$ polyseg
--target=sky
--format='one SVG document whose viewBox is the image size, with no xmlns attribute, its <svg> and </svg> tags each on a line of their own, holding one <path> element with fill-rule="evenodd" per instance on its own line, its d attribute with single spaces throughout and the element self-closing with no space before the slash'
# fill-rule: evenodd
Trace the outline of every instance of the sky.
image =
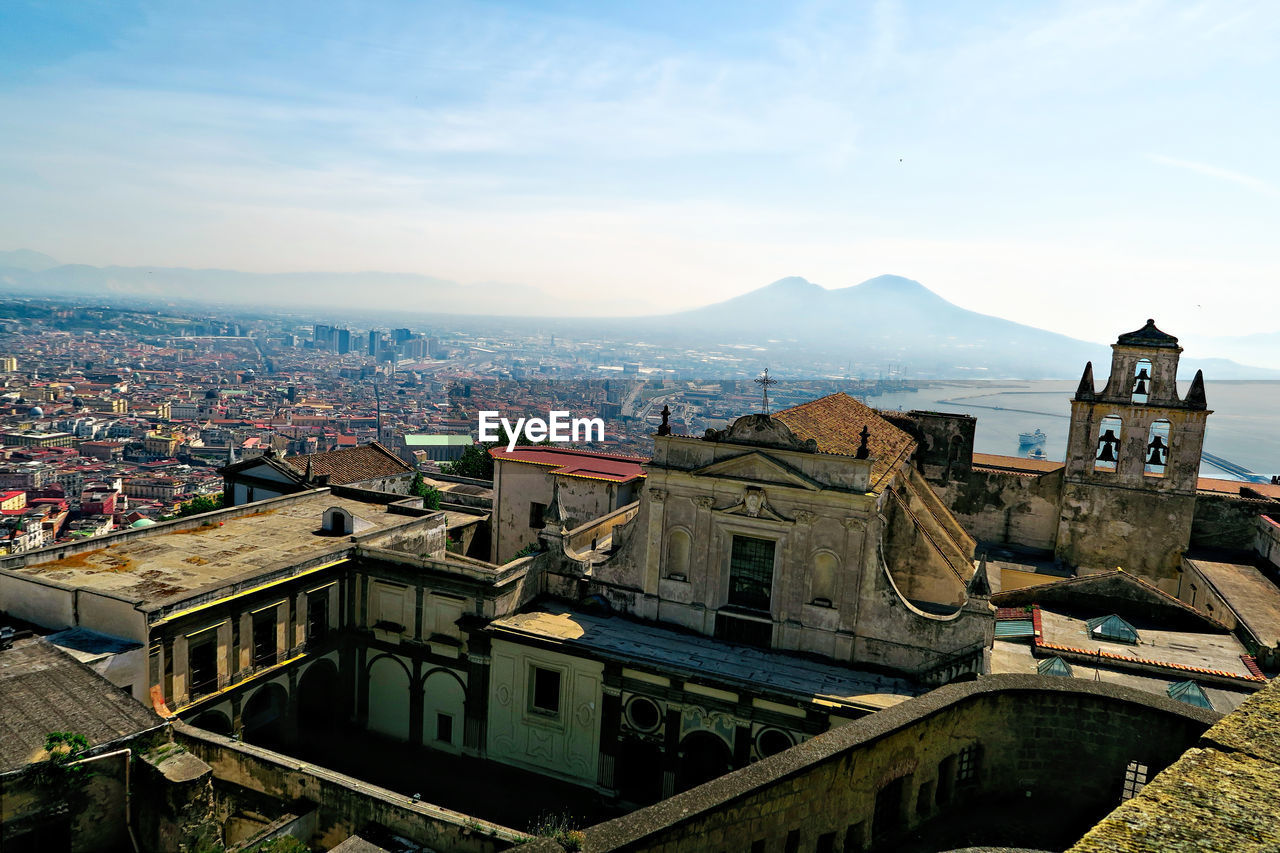
<svg viewBox="0 0 1280 853">
<path fill-rule="evenodd" d="M 708 304 L 795 274 L 834 289 L 886 273 L 911 277 L 958 305 L 1090 340 L 1109 341 L 1151 317 L 1179 336 L 1280 332 L 1280 109 L 1280 18 L 1272 2 L 955 3 L 609 2 L 254 2 L 180 3 L 4 0 L 0 32 L 0 249 L 31 248 L 72 264 L 232 268 L 259 272 L 375 270 L 418 273 L 461 282 L 483 300 L 487 284 L 522 285 L 552 293 L 548 308 L 576 314 L 655 313 Z"/>
</svg>

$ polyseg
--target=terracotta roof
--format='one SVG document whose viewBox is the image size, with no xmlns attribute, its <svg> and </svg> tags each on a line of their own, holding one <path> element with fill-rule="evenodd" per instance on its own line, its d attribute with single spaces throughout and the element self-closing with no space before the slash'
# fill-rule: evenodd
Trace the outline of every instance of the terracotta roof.
<svg viewBox="0 0 1280 853">
<path fill-rule="evenodd" d="M 1239 495 L 1242 488 L 1246 488 L 1261 495 L 1276 500 L 1280 500 L 1280 485 L 1269 484 L 1200 477 L 1197 482 L 1197 491 Z"/>
<path fill-rule="evenodd" d="M 801 440 L 814 439 L 820 453 L 855 456 L 859 448 L 861 431 L 864 426 L 869 430 L 868 445 L 872 462 L 871 482 L 873 490 L 915 449 L 915 443 L 912 437 L 875 411 L 842 391 L 772 414 L 772 418 L 783 423 Z"/>
<path fill-rule="evenodd" d="M 544 446 L 519 446 L 510 451 L 503 447 L 492 447 L 489 452 L 495 460 L 504 460 L 551 467 L 555 475 L 570 476 L 621 483 L 626 483 L 645 476 L 641 464 L 649 460 L 642 458 Z"/>
<path fill-rule="evenodd" d="M 320 453 L 285 457 L 284 461 L 299 473 L 305 473 L 310 458 L 314 476 L 329 476 L 330 485 L 345 485 L 375 478 L 414 473 L 415 469 L 407 464 L 392 452 L 377 442 L 364 445 Z"/>
<path fill-rule="evenodd" d="M 974 453 L 972 457 L 972 463 L 974 467 L 987 468 L 1009 471 L 1017 473 L 1040 474 L 1057 470 L 1063 467 L 1064 463 L 1060 461 L 1033 459 L 1025 457 L 978 453 Z"/>
</svg>

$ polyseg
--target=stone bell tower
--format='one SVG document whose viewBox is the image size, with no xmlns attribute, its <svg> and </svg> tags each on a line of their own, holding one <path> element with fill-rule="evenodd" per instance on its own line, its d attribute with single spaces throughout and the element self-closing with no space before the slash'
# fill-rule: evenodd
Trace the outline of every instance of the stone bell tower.
<svg viewBox="0 0 1280 853">
<path fill-rule="evenodd" d="M 1208 414 L 1202 373 L 1198 370 L 1185 398 L 1178 396 L 1176 381 L 1180 349 L 1176 337 L 1160 331 L 1150 318 L 1143 328 L 1120 336 L 1114 346 L 1110 374 L 1101 392 L 1095 389 L 1091 363 L 1086 365 L 1072 408 L 1055 557 L 1084 571 L 1122 568 L 1147 577 L 1167 591 L 1175 592 L 1181 556 L 1189 543 L 1204 433 Z"/>
</svg>

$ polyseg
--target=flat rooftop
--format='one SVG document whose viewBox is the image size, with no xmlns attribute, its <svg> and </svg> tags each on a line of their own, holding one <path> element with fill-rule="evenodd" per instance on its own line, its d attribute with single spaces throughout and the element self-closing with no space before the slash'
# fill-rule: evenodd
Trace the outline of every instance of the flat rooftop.
<svg viewBox="0 0 1280 853">
<path fill-rule="evenodd" d="M 1280 588 L 1270 581 L 1251 563 L 1237 563 L 1185 558 L 1189 564 L 1212 584 L 1215 589 L 1259 643 L 1268 647 L 1280 646 Z"/>
<path fill-rule="evenodd" d="M 9 567 L 10 571 L 91 590 L 108 592 L 131 599 L 157 603 L 177 600 L 197 590 L 216 588 L 233 580 L 272 568 L 303 562 L 350 545 L 350 537 L 321 533 L 322 513 L 330 507 L 340 507 L 371 524 L 356 535 L 418 522 L 422 518 L 388 512 L 385 506 L 361 502 L 324 493 L 261 502 L 261 510 L 230 518 L 218 513 L 208 515 L 211 524 L 172 531 L 166 524 L 133 532 L 124 542 L 102 537 L 103 546 L 95 550 L 79 550 L 62 559 Z M 30 560 L 60 547 L 24 554 Z"/>
<path fill-rule="evenodd" d="M 579 613 L 553 603 L 539 610 L 492 621 L 490 631 L 553 641 L 594 653 L 594 655 L 639 666 L 651 666 L 687 678 L 767 691 L 830 705 L 843 705 L 863 711 L 876 711 L 923 693 L 906 680 L 786 654 L 726 643 L 620 617 L 603 617 Z"/>
</svg>

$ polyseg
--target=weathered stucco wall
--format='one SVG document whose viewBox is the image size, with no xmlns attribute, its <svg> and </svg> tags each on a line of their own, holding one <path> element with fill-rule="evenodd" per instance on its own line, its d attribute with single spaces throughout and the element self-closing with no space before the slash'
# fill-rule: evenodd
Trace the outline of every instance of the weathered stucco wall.
<svg viewBox="0 0 1280 853">
<path fill-rule="evenodd" d="M 974 538 L 986 542 L 1017 545 L 1038 550 L 1052 550 L 1055 544 L 1060 513 L 1059 501 L 1062 484 L 1062 472 L 1058 471 L 1038 476 L 977 469 L 953 477 L 947 481 L 935 481 L 931 483 L 945 504 Z"/>
<path fill-rule="evenodd" d="M 1192 547 L 1245 551 L 1254 550 L 1258 529 L 1258 516 L 1269 513 L 1280 516 L 1280 502 L 1263 500 L 1250 500 L 1232 496 L 1197 495 L 1190 536 Z"/>
<path fill-rule="evenodd" d="M 1121 488 L 1101 488 L 1093 485 L 1068 482 L 1063 488 L 1062 513 L 1055 555 L 1065 562 L 1085 570 L 1107 570 L 1120 567 L 1143 576 L 1166 592 L 1177 595 L 1177 573 L 1190 536 L 1197 498 L 1193 495 L 1147 492 Z"/>
<path fill-rule="evenodd" d="M 1220 715 L 1135 690 L 1086 681 L 1032 676 L 999 676 L 943 687 L 925 696 L 833 730 L 765 760 L 644 809 L 585 830 L 583 851 L 653 851 L 862 849 L 872 844 L 889 850 L 911 830 L 929 831 L 943 850 L 957 838 L 947 835 L 949 823 L 995 802 L 1041 818 L 1031 821 L 1069 843 L 1119 803 L 1127 765 L 1137 759 L 1155 772 L 1176 760 Z M 991 842 L 1005 842 L 993 831 L 1009 821 L 967 822 L 969 844 L 987 843 L 981 836 L 985 824 Z M 520 850 L 556 850 L 545 842 L 534 842 Z M 1023 836 L 1017 846 L 1037 846 L 1038 839 Z"/>
</svg>

